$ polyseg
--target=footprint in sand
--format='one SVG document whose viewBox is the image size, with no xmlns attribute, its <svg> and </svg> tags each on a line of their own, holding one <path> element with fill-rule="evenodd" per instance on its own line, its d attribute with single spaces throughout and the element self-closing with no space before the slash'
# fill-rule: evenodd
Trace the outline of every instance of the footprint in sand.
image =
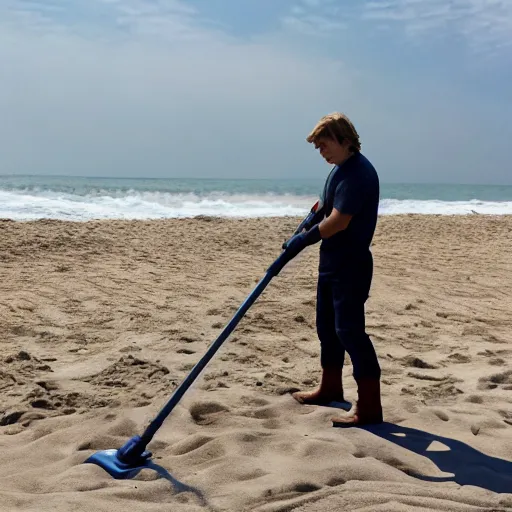
<svg viewBox="0 0 512 512">
<path fill-rule="evenodd" d="M 495 389 L 499 387 L 505 390 L 512 390 L 512 369 L 507 371 L 503 372 L 488 376 L 489 377 L 483 377 L 479 379 L 478 389 L 484 390 L 488 390 Z"/>
<path fill-rule="evenodd" d="M 178 349 L 176 352 L 180 354 L 182 354 L 191 355 L 197 353 L 193 350 L 187 349 L 185 348 L 181 348 L 183 349 Z"/>
<path fill-rule="evenodd" d="M 240 482 L 242 482 L 256 479 L 267 475 L 268 473 L 259 468 L 253 468 L 247 471 L 240 471 L 240 473 L 235 476 L 235 479 Z"/>
<path fill-rule="evenodd" d="M 203 425 L 213 423 L 217 416 L 221 413 L 229 411 L 227 407 L 219 403 L 215 402 L 200 402 L 193 404 L 190 408 L 190 413 L 194 422 Z"/>
<path fill-rule="evenodd" d="M 278 417 L 279 415 L 278 411 L 276 411 L 274 407 L 264 407 L 256 409 L 253 412 L 252 417 L 259 419 L 264 419 L 266 420 Z"/>
<path fill-rule="evenodd" d="M 425 387 L 417 387 L 410 385 L 401 389 L 401 394 L 413 395 L 417 397 L 421 397 L 428 406 L 429 403 L 436 404 L 439 400 L 452 399 L 459 395 L 465 393 L 453 384 L 461 381 L 462 380 L 451 377 L 440 378 L 434 377 L 429 377 L 428 380 L 438 381 Z M 422 375 L 420 379 L 425 380 Z"/>
<path fill-rule="evenodd" d="M 237 363 L 246 364 L 250 364 L 250 365 L 255 367 L 256 363 L 261 363 L 260 359 L 255 355 L 253 354 L 247 354 L 245 355 L 241 355 L 236 357 L 235 360 Z"/>
<path fill-rule="evenodd" d="M 272 418 L 267 420 L 262 423 L 262 427 L 267 429 L 274 430 L 278 430 L 282 428 L 282 422 L 275 418 Z"/>
<path fill-rule="evenodd" d="M 4 415 L 0 420 L 0 426 L 3 426 L 12 425 L 18 422 L 23 415 L 24 415 L 26 411 L 15 411 L 13 412 L 4 414 Z"/>
<path fill-rule="evenodd" d="M 451 362 L 458 363 L 462 364 L 471 362 L 472 360 L 470 356 L 459 353 L 454 353 L 450 355 L 449 354 L 448 358 Z"/>
<path fill-rule="evenodd" d="M 266 420 L 271 420 L 275 418 L 279 417 L 279 412 L 277 411 L 275 406 L 263 406 L 261 407 L 251 407 L 239 413 L 239 415 L 244 417 L 251 418 Z"/>
<path fill-rule="evenodd" d="M 111 435 L 125 437 L 130 437 L 137 433 L 137 424 L 133 420 L 127 419 L 122 419 L 117 423 L 109 428 L 107 432 Z"/>
<path fill-rule="evenodd" d="M 475 336 L 479 337 L 485 341 L 498 344 L 505 343 L 504 341 L 493 334 L 489 332 L 487 328 L 479 325 L 466 326 L 462 331 L 462 336 Z M 485 319 L 482 321 L 487 322 Z"/>
<path fill-rule="evenodd" d="M 485 400 L 484 401 L 484 397 L 477 395 L 469 395 L 471 396 L 467 397 L 466 402 L 478 404 L 483 404 Z"/>
<path fill-rule="evenodd" d="M 193 343 L 199 341 L 200 341 L 199 338 L 187 335 L 182 335 L 179 339 L 179 341 L 189 343 Z"/>
<path fill-rule="evenodd" d="M 114 446 L 116 446 L 119 444 L 119 440 L 117 436 L 113 436 L 104 434 L 96 436 L 91 439 L 81 442 L 77 447 L 77 451 L 95 450 L 103 450 L 110 449 Z"/>
<path fill-rule="evenodd" d="M 211 437 L 195 435 L 182 441 L 175 445 L 170 447 L 170 452 L 177 456 L 182 456 L 186 459 L 188 467 L 204 464 L 219 459 L 223 459 L 229 452 L 230 445 L 223 437 Z"/>
<path fill-rule="evenodd" d="M 327 486 L 332 487 L 336 487 L 342 485 L 346 483 L 346 479 L 340 476 L 337 476 L 330 478 L 326 483 Z"/>
<path fill-rule="evenodd" d="M 447 378 L 447 377 L 438 376 L 423 374 L 416 372 L 408 372 L 407 376 L 420 380 L 439 382 L 442 382 L 448 379 Z"/>
<path fill-rule="evenodd" d="M 477 355 L 489 357 L 488 364 L 494 366 L 503 366 L 506 364 L 506 360 L 497 356 L 509 356 L 512 351 L 506 350 L 502 350 L 494 351 L 487 349 L 485 351 L 481 351 L 477 353 Z"/>
<path fill-rule="evenodd" d="M 137 351 L 141 351 L 142 349 L 141 347 L 135 346 L 128 346 L 120 349 L 119 348 L 119 352 L 124 353 Z"/>
<path fill-rule="evenodd" d="M 512 411 L 498 410 L 498 412 L 504 419 L 505 423 L 512 425 Z"/>
<path fill-rule="evenodd" d="M 129 355 L 121 358 L 95 375 L 85 377 L 79 380 L 84 381 L 99 387 L 108 389 L 119 388 L 133 389 L 138 382 L 145 381 L 161 381 L 163 377 L 170 373 L 169 369 L 159 364 L 137 358 L 131 355 Z"/>
<path fill-rule="evenodd" d="M 290 491 L 292 492 L 307 493 L 322 489 L 320 488 L 322 487 L 313 483 L 306 483 L 300 482 L 295 484 L 294 484 L 290 487 Z"/>
<path fill-rule="evenodd" d="M 31 404 L 32 407 L 40 409 L 53 410 L 56 408 L 53 403 L 52 404 L 49 400 L 42 398 L 41 399 L 37 399 L 32 401 Z"/>
<path fill-rule="evenodd" d="M 443 421 L 447 422 L 448 420 L 449 422 L 449 418 L 448 414 L 443 411 L 439 410 L 434 410 L 436 411 L 433 411 L 436 416 Z"/>
<path fill-rule="evenodd" d="M 172 446 L 171 451 L 172 455 L 184 455 L 194 451 L 200 448 L 210 442 L 214 440 L 214 437 L 199 434 L 195 434 L 190 437 L 183 440 Z"/>
<path fill-rule="evenodd" d="M 252 397 L 248 396 L 242 398 L 241 401 L 244 405 L 260 407 L 263 407 L 270 404 L 271 403 L 267 400 L 262 398 L 256 397 Z"/>
<path fill-rule="evenodd" d="M 424 369 L 436 369 L 439 367 L 437 366 L 429 363 L 417 357 L 413 356 L 407 356 L 401 360 L 405 366 L 417 368 Z"/>
<path fill-rule="evenodd" d="M 271 501 L 276 501 L 288 499 L 294 497 L 298 494 L 310 493 L 321 489 L 321 486 L 314 483 L 308 482 L 303 482 L 299 481 L 287 486 L 282 487 L 275 489 L 268 489 L 263 492 L 263 496 L 267 501 L 269 498 L 273 500 Z"/>
</svg>

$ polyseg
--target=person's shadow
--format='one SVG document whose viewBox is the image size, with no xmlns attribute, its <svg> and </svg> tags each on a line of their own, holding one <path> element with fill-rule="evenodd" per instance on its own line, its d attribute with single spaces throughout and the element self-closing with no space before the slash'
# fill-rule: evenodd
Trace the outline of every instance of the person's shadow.
<svg viewBox="0 0 512 512">
<path fill-rule="evenodd" d="M 398 445 L 430 459 L 441 471 L 454 475 L 447 477 L 434 477 L 418 474 L 412 471 L 407 471 L 407 474 L 419 479 L 432 482 L 455 482 L 460 485 L 469 485 L 484 488 L 497 493 L 512 493 L 512 462 L 485 454 L 460 441 L 440 436 L 416 429 L 385 422 L 378 425 L 371 425 L 359 427 Z M 434 441 L 442 444 L 441 450 L 433 449 L 428 449 Z"/>
</svg>

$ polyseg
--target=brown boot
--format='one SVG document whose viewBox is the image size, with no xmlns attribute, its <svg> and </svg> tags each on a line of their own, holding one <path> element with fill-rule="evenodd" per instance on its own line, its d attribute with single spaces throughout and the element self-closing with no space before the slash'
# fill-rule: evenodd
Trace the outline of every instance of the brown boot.
<svg viewBox="0 0 512 512">
<path fill-rule="evenodd" d="M 313 405 L 325 405 L 333 401 L 342 402 L 344 401 L 342 382 L 342 367 L 331 367 L 322 369 L 322 377 L 320 387 L 316 390 L 309 392 L 296 392 L 292 394 L 293 398 L 302 404 Z"/>
<path fill-rule="evenodd" d="M 347 427 L 370 424 L 377 424 L 383 422 L 383 415 L 380 392 L 380 379 L 364 379 L 356 380 L 358 387 L 358 399 L 357 403 L 351 412 L 346 416 L 332 418 L 333 426 Z"/>
</svg>

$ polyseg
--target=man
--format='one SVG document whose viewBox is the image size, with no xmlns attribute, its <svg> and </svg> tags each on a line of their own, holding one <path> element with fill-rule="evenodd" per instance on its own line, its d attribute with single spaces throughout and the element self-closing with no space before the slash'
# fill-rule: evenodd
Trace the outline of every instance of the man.
<svg viewBox="0 0 512 512">
<path fill-rule="evenodd" d="M 373 259 L 370 247 L 377 222 L 379 198 L 379 180 L 375 167 L 360 153 L 361 147 L 358 133 L 348 117 L 339 113 L 323 116 L 306 139 L 316 147 L 324 159 L 334 167 L 326 181 L 322 198 L 325 217 L 310 229 L 294 236 L 283 246 L 291 259 L 306 247 L 321 241 L 317 293 L 317 331 L 321 347 L 322 378 L 319 388 L 310 392 L 297 392 L 292 395 L 299 403 L 325 405 L 332 401 L 344 401 L 342 374 L 345 350 L 350 356 L 358 389 L 358 400 L 350 415 L 332 418 L 335 425 L 346 426 L 379 423 L 383 421 L 380 393 L 380 368 L 373 345 L 365 330 L 365 303 L 369 295 L 373 271 Z"/>
</svg>

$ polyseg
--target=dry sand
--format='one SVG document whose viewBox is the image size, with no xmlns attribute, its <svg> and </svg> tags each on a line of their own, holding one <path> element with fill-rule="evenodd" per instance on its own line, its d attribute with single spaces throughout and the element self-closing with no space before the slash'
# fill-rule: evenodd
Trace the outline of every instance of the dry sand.
<svg viewBox="0 0 512 512">
<path fill-rule="evenodd" d="M 124 221 L 76 223 L 41 221 L 22 223 L 0 220 L 0 389 L 0 511 L 103 511 L 107 512 L 228 510 L 233 511 L 439 511 L 512 510 L 512 217 L 461 217 L 403 216 L 380 218 L 374 245 L 375 277 L 367 309 L 367 324 L 383 368 L 383 401 L 386 424 L 376 428 L 334 429 L 329 419 L 338 409 L 298 405 L 288 392 L 315 387 L 319 377 L 319 347 L 315 330 L 315 298 L 318 245 L 307 250 L 270 284 L 164 424 L 151 445 L 156 462 L 171 472 L 173 483 L 145 469 L 135 480 L 115 481 L 97 466 L 81 463 L 96 450 L 119 447 L 132 435 L 140 433 L 220 332 L 256 284 L 300 219 Z M 349 359 L 344 379 L 348 400 L 356 398 Z"/>
</svg>

